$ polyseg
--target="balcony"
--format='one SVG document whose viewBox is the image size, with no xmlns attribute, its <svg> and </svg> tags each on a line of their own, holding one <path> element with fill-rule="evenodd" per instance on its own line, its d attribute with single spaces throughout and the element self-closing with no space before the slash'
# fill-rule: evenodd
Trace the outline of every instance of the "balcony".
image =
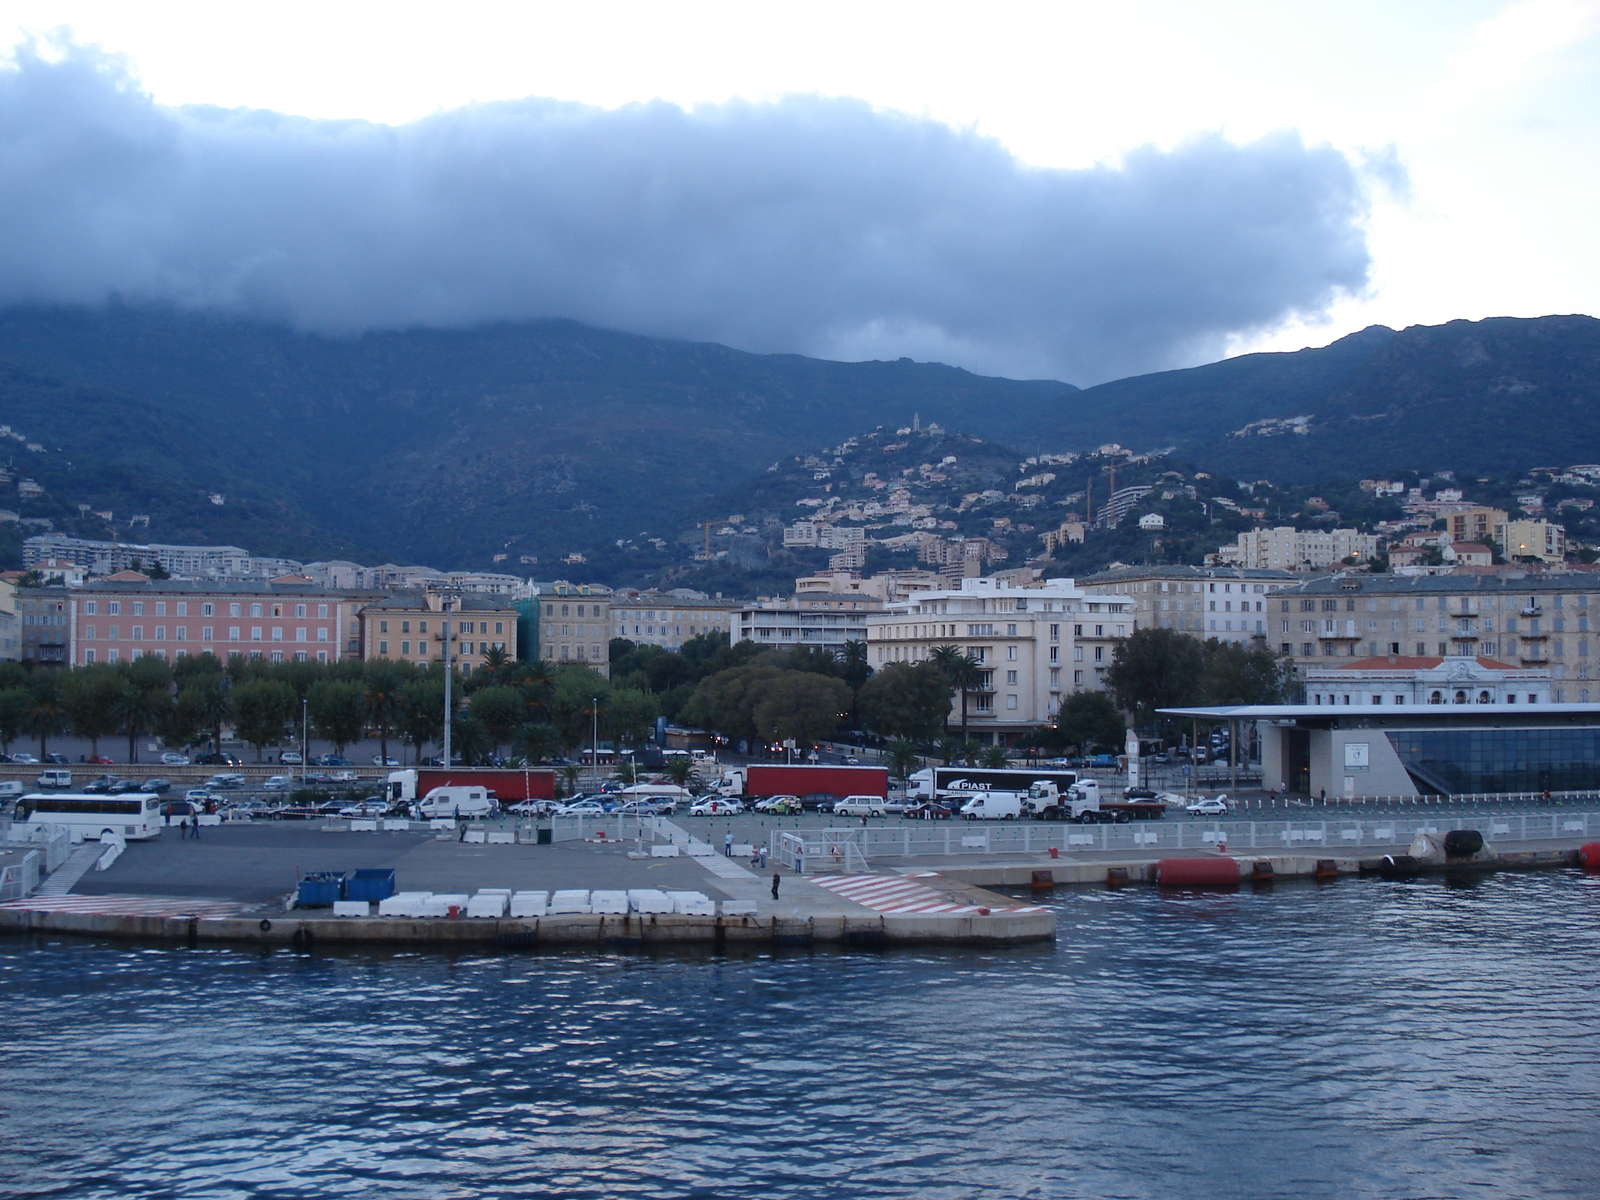
<svg viewBox="0 0 1600 1200">
<path fill-rule="evenodd" d="M 1531 604 L 1520 609 L 1520 615 L 1526 617 L 1538 617 L 1542 615 L 1542 606 L 1535 604 Z"/>
</svg>

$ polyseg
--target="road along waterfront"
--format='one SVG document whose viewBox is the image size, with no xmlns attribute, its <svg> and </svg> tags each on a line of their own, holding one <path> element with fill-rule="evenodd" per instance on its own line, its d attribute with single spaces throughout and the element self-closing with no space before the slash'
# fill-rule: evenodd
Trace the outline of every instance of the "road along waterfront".
<svg viewBox="0 0 1600 1200">
<path fill-rule="evenodd" d="M 1600 1031 L 1592 1001 L 1600 982 L 1600 885 L 1573 872 L 1506 873 L 1469 882 L 1279 884 L 1271 893 L 1061 892 L 1048 902 L 1060 920 L 1058 942 L 993 951 L 468 954 L 254 951 L 16 937 L 0 939 L 0 982 L 18 1019 L 0 1073 L 8 1110 L 7 1196 L 72 1198 L 547 1197 L 984 1197 L 1430 1197 L 1592 1196 L 1594 1131 L 1600 1128 Z"/>
</svg>

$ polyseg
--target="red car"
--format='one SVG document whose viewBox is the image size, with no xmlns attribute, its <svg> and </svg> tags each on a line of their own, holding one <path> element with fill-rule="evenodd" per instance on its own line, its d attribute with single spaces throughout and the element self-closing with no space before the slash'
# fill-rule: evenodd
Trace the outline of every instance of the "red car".
<svg viewBox="0 0 1600 1200">
<path fill-rule="evenodd" d="M 903 818 L 910 819 L 941 820 L 953 818 L 954 811 L 946 805 L 928 802 L 922 802 L 905 807 Z"/>
<path fill-rule="evenodd" d="M 85 759 L 86 764 L 101 765 L 115 765 L 112 759 L 103 755 L 93 755 Z"/>
</svg>

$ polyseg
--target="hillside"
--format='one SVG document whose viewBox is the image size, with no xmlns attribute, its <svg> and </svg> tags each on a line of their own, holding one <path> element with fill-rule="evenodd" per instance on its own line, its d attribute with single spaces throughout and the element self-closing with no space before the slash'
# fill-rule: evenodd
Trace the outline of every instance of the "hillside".
<svg viewBox="0 0 1600 1200">
<path fill-rule="evenodd" d="M 3 503 L 70 533 L 165 541 L 230 541 L 264 554 L 424 562 L 441 567 L 560 573 L 564 556 L 581 551 L 595 566 L 627 549 L 630 576 L 682 565 L 691 551 L 683 531 L 755 505 L 753 488 L 770 466 L 878 428 L 890 432 L 913 421 L 1007 446 L 1006 457 L 1083 454 L 1112 441 L 1139 453 L 1171 446 L 1177 458 L 1240 478 L 1304 482 L 1439 469 L 1510 473 L 1545 464 L 1600 461 L 1600 322 L 1586 316 L 1488 320 L 1393 331 L 1375 326 L 1321 348 L 1252 356 L 1077 389 L 1063 383 L 985 378 L 935 363 L 840 363 L 623 334 L 555 321 L 325 338 L 254 322 L 117 304 L 101 309 L 25 308 L 0 312 L 0 420 L 14 429 L 9 469 L 40 484 L 45 494 Z M 771 555 L 733 535 L 726 547 L 751 570 Z M 1066 471 L 1053 489 L 1084 487 L 1093 463 L 1083 461 L 1083 481 Z M 0 535 L 0 556 L 15 546 L 16 533 Z M 1071 509 L 1052 494 L 1047 509 Z"/>
</svg>

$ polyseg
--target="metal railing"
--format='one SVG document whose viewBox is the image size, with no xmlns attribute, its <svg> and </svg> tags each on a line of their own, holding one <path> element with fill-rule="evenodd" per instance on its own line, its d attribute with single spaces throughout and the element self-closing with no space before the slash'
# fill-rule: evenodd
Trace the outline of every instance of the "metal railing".
<svg viewBox="0 0 1600 1200">
<path fill-rule="evenodd" d="M 769 836 L 769 852 L 780 861 L 794 849 L 786 839 L 799 838 L 809 860 L 819 849 L 839 867 L 831 847 L 847 836 L 865 859 L 1022 853 L 1113 851 L 1139 853 L 1226 848 L 1229 852 L 1390 848 L 1407 845 L 1420 833 L 1437 834 L 1470 827 L 1488 839 L 1529 842 L 1600 837 L 1600 812 L 1523 813 L 1414 815 L 1409 817 L 1333 818 L 1314 820 L 1210 820 L 1136 821 L 1125 824 L 1084 825 L 1027 821 L 985 822 L 908 822 L 903 826 L 878 826 L 772 832 Z"/>
<path fill-rule="evenodd" d="M 40 853 L 31 849 L 19 861 L 0 868 L 0 901 L 23 899 L 31 894 L 38 886 L 40 879 Z"/>
</svg>

